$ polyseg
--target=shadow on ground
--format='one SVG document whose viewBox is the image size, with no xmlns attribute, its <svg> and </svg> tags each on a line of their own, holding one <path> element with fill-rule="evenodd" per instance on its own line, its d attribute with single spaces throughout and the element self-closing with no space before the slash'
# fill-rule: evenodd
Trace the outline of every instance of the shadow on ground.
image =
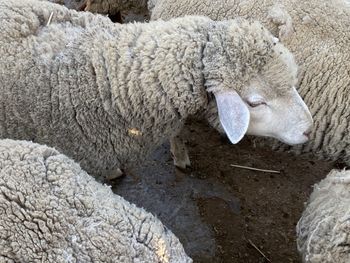
<svg viewBox="0 0 350 263">
<path fill-rule="evenodd" d="M 258 249 L 273 263 L 300 262 L 297 254 L 295 242 L 295 228 L 313 184 L 325 177 L 332 167 L 332 163 L 317 160 L 303 156 L 296 157 L 292 154 L 274 152 L 267 148 L 255 147 L 253 141 L 249 138 L 236 145 L 232 145 L 207 126 L 199 122 L 192 121 L 185 129 L 184 134 L 187 138 L 192 164 L 192 172 L 185 173 L 173 168 L 168 145 L 162 146 L 142 167 L 135 170 L 113 186 L 113 190 L 135 204 L 158 216 L 166 226 L 176 234 L 183 244 L 188 254 L 197 262 L 223 262 L 248 263 L 267 262 Z M 232 167 L 232 164 L 282 171 L 278 174 L 253 171 Z"/>
</svg>

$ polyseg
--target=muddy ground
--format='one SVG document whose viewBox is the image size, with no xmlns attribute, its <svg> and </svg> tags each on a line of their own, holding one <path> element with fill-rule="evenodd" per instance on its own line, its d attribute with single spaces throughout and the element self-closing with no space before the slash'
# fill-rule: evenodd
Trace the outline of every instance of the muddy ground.
<svg viewBox="0 0 350 263">
<path fill-rule="evenodd" d="M 213 263 L 220 262 L 248 263 L 268 262 L 254 246 L 258 248 L 272 263 L 300 262 L 295 243 L 295 227 L 314 183 L 324 178 L 334 165 L 330 162 L 318 161 L 315 158 L 275 152 L 266 147 L 255 146 L 253 139 L 247 138 L 237 145 L 232 145 L 215 131 L 203 123 L 191 121 L 184 132 L 187 139 L 193 171 L 183 172 L 173 167 L 168 145 L 163 146 L 141 167 L 115 184 L 113 189 L 127 199 L 146 209 L 159 217 L 165 225 L 177 235 L 183 244 L 187 253 L 197 262 Z M 258 172 L 232 167 L 231 164 L 236 164 L 280 171 L 280 174 Z"/>
</svg>

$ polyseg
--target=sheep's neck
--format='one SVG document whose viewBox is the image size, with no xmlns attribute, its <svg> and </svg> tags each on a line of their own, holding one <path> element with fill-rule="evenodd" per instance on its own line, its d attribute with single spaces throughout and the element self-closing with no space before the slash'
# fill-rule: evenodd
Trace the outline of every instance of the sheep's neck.
<svg viewBox="0 0 350 263">
<path fill-rule="evenodd" d="M 156 126 L 158 119 L 163 125 L 185 119 L 189 114 L 194 114 L 203 109 L 207 103 L 207 95 L 203 84 L 202 61 L 202 51 L 207 35 L 199 33 L 197 28 L 192 31 L 179 30 L 176 26 L 155 28 L 148 24 L 135 24 L 123 27 L 113 41 L 107 41 L 102 52 L 107 81 L 111 84 L 112 103 L 117 112 L 125 119 L 134 120 L 135 124 L 140 122 L 140 119 L 149 118 Z"/>
</svg>

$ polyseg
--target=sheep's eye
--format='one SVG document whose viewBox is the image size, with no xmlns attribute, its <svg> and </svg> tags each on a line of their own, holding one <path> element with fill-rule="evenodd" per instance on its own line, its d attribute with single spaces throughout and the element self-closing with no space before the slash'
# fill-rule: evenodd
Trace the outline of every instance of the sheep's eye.
<svg viewBox="0 0 350 263">
<path fill-rule="evenodd" d="M 257 101 L 251 102 L 249 101 L 247 102 L 250 107 L 257 107 L 262 105 L 266 105 L 266 103 L 262 101 Z"/>
</svg>

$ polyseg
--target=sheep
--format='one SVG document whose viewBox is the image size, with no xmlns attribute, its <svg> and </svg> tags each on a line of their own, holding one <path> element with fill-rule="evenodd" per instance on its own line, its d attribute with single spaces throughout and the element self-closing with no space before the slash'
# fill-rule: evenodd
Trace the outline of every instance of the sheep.
<svg viewBox="0 0 350 263">
<path fill-rule="evenodd" d="M 121 0 L 43 0 L 59 4 L 64 5 L 68 8 L 77 10 L 78 11 L 89 11 L 89 12 L 102 14 L 108 16 L 113 22 L 122 23 L 126 23 L 136 21 L 144 21 L 149 19 L 148 15 L 147 4 L 147 0 L 127 0 L 129 1 Z"/>
<path fill-rule="evenodd" d="M 315 185 L 307 205 L 297 225 L 297 247 L 305 263 L 346 263 L 350 262 L 350 240 L 349 236 L 350 230 L 350 211 L 349 207 L 350 195 L 350 170 L 332 170 L 325 179 Z"/>
<path fill-rule="evenodd" d="M 174 234 L 164 226 L 156 217 L 113 193 L 110 187 L 101 184 L 81 169 L 79 165 L 53 148 L 26 141 L 17 141 L 3 138 L 0 142 L 0 262 L 154 262 L 174 262 L 183 263 L 192 261 L 186 254 L 181 244 Z"/>
<path fill-rule="evenodd" d="M 0 0 L 0 19 L 5 22 L 0 24 L 0 94 L 0 138 L 29 140 L 54 147 L 79 163 L 85 171 L 98 177 L 108 175 L 140 160 L 171 137 L 177 136 L 188 116 L 205 111 L 208 105 L 208 97 L 215 97 L 218 107 L 220 121 L 232 143 L 238 143 L 246 133 L 271 136 L 289 143 L 302 143 L 308 140 L 308 134 L 312 126 L 312 118 L 306 106 L 295 89 L 297 67 L 291 53 L 286 49 L 258 22 L 251 22 L 243 19 L 215 22 L 205 17 L 193 17 L 177 18 L 168 22 L 158 21 L 147 24 L 137 23 L 121 25 L 112 23 L 108 18 L 86 12 L 77 12 L 60 5 L 32 0 Z"/>
<path fill-rule="evenodd" d="M 147 10 L 147 0 L 127 0 L 129 1 L 121 0 L 47 0 L 54 3 L 63 4 L 70 9 L 74 9 L 80 11 L 85 10 L 90 12 L 103 14 L 114 15 L 122 11 L 132 11 L 138 13 Z"/>
<path fill-rule="evenodd" d="M 151 0 L 149 4 L 151 12 L 151 20 L 163 19 L 167 20 L 171 18 L 186 15 L 205 15 L 214 20 L 230 19 L 239 16 L 260 21 L 267 28 L 293 53 L 300 68 L 298 75 L 299 81 L 297 89 L 310 109 L 315 122 L 315 127 L 310 137 L 310 141 L 305 144 L 291 147 L 275 142 L 271 143 L 275 149 L 284 150 L 290 150 L 296 154 L 311 153 L 322 159 L 338 160 L 350 165 L 350 123 L 349 119 L 350 113 L 349 100 L 350 88 L 349 67 L 350 69 L 349 50 L 350 7 L 348 3 L 342 0 L 330 1 L 312 0 L 308 1 L 298 0 L 283 0 L 279 1 L 269 0 L 262 1 L 248 0 L 237 1 L 233 0 L 220 1 L 208 0 L 189 0 L 183 1 L 161 0 Z M 214 127 L 220 124 L 212 117 L 217 115 L 215 105 L 210 107 L 212 111 L 208 111 L 209 120 Z M 187 159 L 186 152 L 173 154 L 177 156 L 183 156 L 182 159 Z M 184 149 L 180 146 L 173 148 Z M 175 141 L 172 145 L 176 145 Z"/>
</svg>

